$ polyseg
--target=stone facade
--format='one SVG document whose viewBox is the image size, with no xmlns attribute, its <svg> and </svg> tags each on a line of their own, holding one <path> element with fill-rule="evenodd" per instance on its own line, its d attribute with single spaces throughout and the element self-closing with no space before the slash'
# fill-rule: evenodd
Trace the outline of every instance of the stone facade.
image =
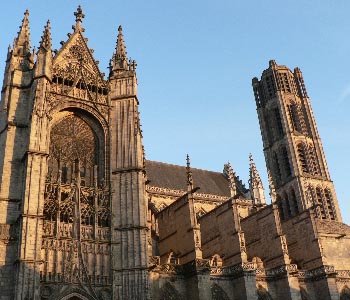
<svg viewBox="0 0 350 300">
<path fill-rule="evenodd" d="M 272 61 L 259 79 L 253 78 L 253 87 L 269 176 L 270 206 L 266 202 L 264 187 L 251 155 L 249 188 L 241 182 L 228 162 L 221 173 L 192 168 L 188 155 L 186 167 L 145 160 L 138 109 L 136 61 L 127 59 L 122 30 L 119 26 L 116 50 L 112 56 L 108 79 L 101 73 L 84 36 L 82 8 L 74 12 L 76 24 L 59 51 L 51 51 L 50 23 L 46 24 L 37 54 L 31 51 L 29 36 L 29 14 L 27 10 L 17 37 L 7 56 L 0 106 L 0 300 L 67 300 L 128 299 L 181 300 L 260 300 L 265 299 L 288 300 L 350 300 L 350 227 L 343 223 L 301 71 L 297 68 L 293 71 Z"/>
</svg>

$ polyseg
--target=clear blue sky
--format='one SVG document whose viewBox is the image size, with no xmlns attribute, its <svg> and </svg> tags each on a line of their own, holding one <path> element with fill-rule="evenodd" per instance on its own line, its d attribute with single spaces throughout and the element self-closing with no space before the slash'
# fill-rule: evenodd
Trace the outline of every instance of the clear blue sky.
<svg viewBox="0 0 350 300">
<path fill-rule="evenodd" d="M 115 47 L 118 24 L 123 25 L 128 54 L 138 61 L 139 98 L 146 153 L 148 159 L 178 164 L 185 164 L 185 156 L 189 153 L 193 167 L 221 171 L 228 159 L 243 181 L 248 181 L 248 153 L 252 152 L 267 188 L 266 171 L 258 122 L 251 85 L 252 76 L 259 77 L 271 58 L 291 68 L 298 66 L 302 69 L 323 144 L 330 172 L 336 188 L 344 222 L 349 223 L 349 205 L 350 193 L 348 173 L 350 166 L 350 117 L 350 37 L 349 0 L 325 1 L 314 0 L 304 1 L 299 0 L 241 1 L 232 0 L 200 1 L 179 0 L 173 1 L 136 0 L 130 1 L 75 1 L 71 0 L 51 1 L 14 1 L 4 1 L 0 14 L 0 50 L 0 69 L 3 70 L 8 43 L 12 44 L 26 8 L 30 10 L 31 40 L 33 46 L 38 46 L 44 25 L 50 18 L 54 48 L 60 48 L 60 40 L 66 40 L 75 19 L 73 13 L 80 3 L 86 16 L 82 25 L 86 28 L 85 36 L 89 38 L 89 46 L 95 50 L 95 58 L 100 61 L 101 71 L 106 72 L 109 60 Z"/>
</svg>

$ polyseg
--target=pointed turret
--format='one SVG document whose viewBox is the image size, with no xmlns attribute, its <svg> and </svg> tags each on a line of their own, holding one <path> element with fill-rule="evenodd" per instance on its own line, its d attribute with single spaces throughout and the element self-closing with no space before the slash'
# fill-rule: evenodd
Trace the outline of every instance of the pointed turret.
<svg viewBox="0 0 350 300">
<path fill-rule="evenodd" d="M 190 159 L 188 154 L 187 153 L 186 161 L 186 165 L 187 181 L 187 189 L 189 193 L 192 189 L 193 191 L 193 181 L 192 172 L 190 164 Z"/>
<path fill-rule="evenodd" d="M 39 49 L 37 53 L 37 58 L 35 68 L 35 78 L 45 76 L 50 80 L 51 80 L 52 74 L 52 51 L 51 49 L 52 45 L 51 40 L 50 21 L 48 20 L 46 25 L 44 29 L 40 44 Z"/>
<path fill-rule="evenodd" d="M 110 63 L 110 72 L 111 72 L 110 76 L 126 71 L 135 71 L 137 66 L 136 61 L 131 59 L 127 60 L 127 55 L 125 43 L 123 35 L 123 30 L 121 24 L 118 28 L 118 35 L 117 42 L 115 50 L 115 53 L 114 53 Z"/>
<path fill-rule="evenodd" d="M 74 12 L 74 16 L 76 17 L 76 25 L 73 25 L 72 28 L 75 32 L 79 31 L 84 32 L 85 30 L 82 26 L 82 20 L 85 16 L 82 11 L 82 9 L 80 5 L 79 5 L 76 12 Z"/>
<path fill-rule="evenodd" d="M 224 173 L 227 177 L 229 180 L 229 185 L 231 197 L 235 197 L 237 194 L 237 190 L 236 181 L 235 179 L 236 175 L 229 161 L 228 163 L 224 165 Z"/>
<path fill-rule="evenodd" d="M 259 205 L 265 205 L 266 203 L 263 184 L 255 164 L 252 154 L 249 155 L 250 167 L 250 173 L 249 186 L 251 194 L 252 199 L 254 200 L 254 204 Z"/>
<path fill-rule="evenodd" d="M 30 53 L 30 40 L 29 19 L 29 12 L 27 9 L 24 14 L 24 17 L 22 21 L 22 25 L 20 26 L 20 30 L 17 37 L 14 41 L 13 52 L 14 55 L 23 56 L 28 56 Z"/>
</svg>

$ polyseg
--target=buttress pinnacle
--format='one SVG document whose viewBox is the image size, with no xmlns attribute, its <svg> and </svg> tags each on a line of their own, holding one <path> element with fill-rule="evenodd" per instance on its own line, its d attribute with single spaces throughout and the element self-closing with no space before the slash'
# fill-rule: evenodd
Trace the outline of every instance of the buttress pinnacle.
<svg viewBox="0 0 350 300">
<path fill-rule="evenodd" d="M 250 172 L 249 184 L 250 192 L 255 204 L 258 205 L 262 205 L 266 204 L 266 200 L 265 197 L 263 184 L 257 169 L 251 153 L 249 155 L 250 167 L 249 174 Z"/>
<path fill-rule="evenodd" d="M 187 181 L 187 185 L 188 191 L 191 191 L 193 188 L 193 181 L 192 172 L 190 164 L 190 159 L 188 154 L 187 153 L 186 161 L 186 165 Z"/>
<path fill-rule="evenodd" d="M 48 20 L 43 32 L 43 36 L 41 38 L 40 47 L 42 47 L 46 49 L 47 50 L 51 50 L 52 45 L 51 40 L 51 34 L 50 21 Z"/>
</svg>

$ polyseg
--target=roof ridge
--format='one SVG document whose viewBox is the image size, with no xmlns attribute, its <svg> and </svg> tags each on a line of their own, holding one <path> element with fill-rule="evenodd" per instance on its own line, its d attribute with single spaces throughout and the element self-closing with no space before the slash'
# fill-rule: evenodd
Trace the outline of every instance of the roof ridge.
<svg viewBox="0 0 350 300">
<path fill-rule="evenodd" d="M 184 166 L 170 163 L 163 162 L 151 160 L 146 160 L 146 164 L 147 166 L 147 162 L 151 162 L 158 163 L 165 165 L 180 167 L 185 169 L 186 168 L 185 164 Z M 195 168 L 194 169 L 191 165 L 191 169 L 194 170 L 204 171 L 209 172 L 223 174 L 221 175 L 225 176 L 223 172 L 219 171 L 214 171 L 205 169 Z"/>
</svg>

